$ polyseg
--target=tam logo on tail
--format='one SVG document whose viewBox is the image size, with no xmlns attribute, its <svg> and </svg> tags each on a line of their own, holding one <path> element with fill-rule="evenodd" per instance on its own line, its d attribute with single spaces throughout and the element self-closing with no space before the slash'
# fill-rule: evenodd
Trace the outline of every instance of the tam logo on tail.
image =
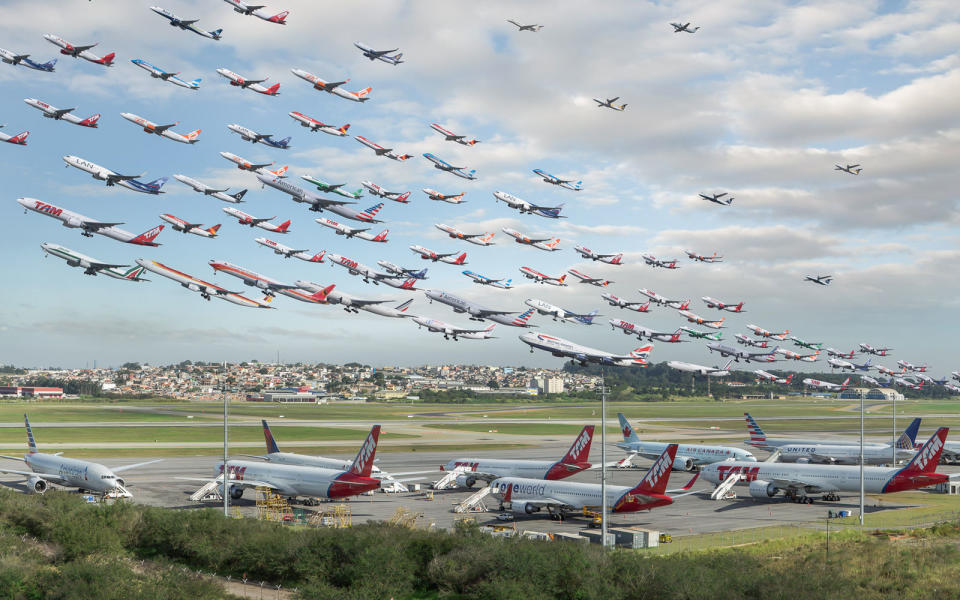
<svg viewBox="0 0 960 600">
<path fill-rule="evenodd" d="M 368 477 L 371 473 L 381 427 L 380 425 L 375 425 L 372 429 L 363 445 L 356 456 L 349 470 L 353 474 Z"/>
<path fill-rule="evenodd" d="M 285 25 L 285 18 L 289 15 L 289 11 L 284 11 L 269 18 L 268 21 L 272 22 Z"/>
<path fill-rule="evenodd" d="M 97 128 L 97 122 L 100 118 L 101 114 L 97 113 L 86 119 L 82 120 L 79 124 L 84 126 Z"/>
<path fill-rule="evenodd" d="M 385 230 L 376 235 L 372 240 L 372 241 L 377 242 L 386 242 L 387 240 L 387 234 L 389 233 L 389 229 L 385 229 Z"/>
<path fill-rule="evenodd" d="M 610 264 L 615 265 L 620 265 L 622 262 L 623 253 L 620 253 L 611 259 Z"/>
<path fill-rule="evenodd" d="M 648 472 L 636 487 L 630 492 L 636 492 L 644 494 L 651 494 L 662 495 L 665 491 L 678 448 L 678 444 L 670 444 L 650 468 Z"/>
<path fill-rule="evenodd" d="M 567 463 L 575 463 L 581 461 L 582 454 L 582 461 L 587 461 L 589 456 L 590 448 L 595 427 L 591 425 L 584 427 L 580 434 L 569 449 L 565 456 L 563 457 L 562 462 Z"/>
<path fill-rule="evenodd" d="M 107 66 L 112 66 L 113 61 L 115 57 L 115 53 L 111 52 L 103 57 L 99 60 L 93 61 Z"/>
<path fill-rule="evenodd" d="M 164 225 L 160 225 L 131 239 L 128 243 L 141 245 L 156 246 L 159 245 L 152 241 L 160 234 L 164 227 Z"/>
</svg>

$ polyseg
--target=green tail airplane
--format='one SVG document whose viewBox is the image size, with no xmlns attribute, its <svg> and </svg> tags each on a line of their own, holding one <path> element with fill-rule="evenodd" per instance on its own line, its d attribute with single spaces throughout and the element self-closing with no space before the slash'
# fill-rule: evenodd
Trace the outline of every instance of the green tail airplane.
<svg viewBox="0 0 960 600">
<path fill-rule="evenodd" d="M 319 191 L 326 193 L 334 193 L 353 200 L 359 199 L 363 194 L 363 189 L 361 188 L 352 193 L 340 189 L 344 184 L 330 184 L 322 180 L 304 174 L 301 178 L 310 183 L 316 186 Z"/>
<path fill-rule="evenodd" d="M 705 332 L 687 327 L 681 327 L 681 329 L 687 333 L 691 337 L 699 339 L 705 339 L 715 341 L 720 341 L 722 338 L 722 332 Z"/>
<path fill-rule="evenodd" d="M 794 336 L 790 336 L 789 339 L 793 341 L 796 345 L 802 347 L 817 351 L 822 350 L 822 343 L 815 343 L 807 342 Z"/>
</svg>

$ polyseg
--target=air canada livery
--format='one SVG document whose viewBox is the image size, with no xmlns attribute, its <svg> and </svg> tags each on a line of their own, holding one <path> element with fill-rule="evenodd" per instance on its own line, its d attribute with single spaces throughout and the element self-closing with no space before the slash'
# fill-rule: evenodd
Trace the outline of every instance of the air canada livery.
<svg viewBox="0 0 960 600">
<path fill-rule="evenodd" d="M 756 458 L 751 452 L 734 447 L 694 444 L 680 444 L 672 466 L 674 470 L 692 471 L 696 466 L 700 466 L 726 460 L 734 460 L 756 462 Z M 623 442 L 616 443 L 618 447 L 625 450 L 629 453 L 627 460 L 637 455 L 647 458 L 656 458 L 667 448 L 668 444 L 660 442 L 646 442 L 641 440 L 623 413 L 617 413 L 623 435 Z"/>
</svg>

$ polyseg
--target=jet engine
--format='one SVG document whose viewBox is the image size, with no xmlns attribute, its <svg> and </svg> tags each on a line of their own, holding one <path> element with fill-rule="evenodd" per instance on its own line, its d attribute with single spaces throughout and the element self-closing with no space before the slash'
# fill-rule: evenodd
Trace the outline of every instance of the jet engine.
<svg viewBox="0 0 960 600">
<path fill-rule="evenodd" d="M 43 479 L 39 477 L 31 477 L 27 482 L 29 489 L 31 493 L 42 494 L 47 490 L 48 486 L 47 482 Z"/>
<path fill-rule="evenodd" d="M 672 466 L 673 470 L 691 471 L 694 467 L 694 461 L 692 458 L 683 456 L 676 456 Z"/>
<path fill-rule="evenodd" d="M 476 483 L 476 477 L 472 475 L 459 475 L 456 479 L 457 485 L 463 487 L 472 488 Z"/>
<path fill-rule="evenodd" d="M 801 457 L 803 458 L 798 458 L 795 463 L 802 464 L 808 464 L 812 461 L 807 457 Z"/>
<path fill-rule="evenodd" d="M 773 483 L 763 480 L 756 480 L 749 483 L 749 493 L 752 498 L 771 498 L 775 496 L 779 490 Z"/>
<path fill-rule="evenodd" d="M 229 493 L 231 498 L 235 500 L 239 499 L 242 497 L 244 489 L 243 486 L 231 485 L 229 489 Z M 218 486 L 218 491 L 222 498 L 223 492 L 223 486 L 222 484 Z"/>
<path fill-rule="evenodd" d="M 81 266 L 81 262 L 77 260 L 66 260 L 67 264 L 72 267 L 77 267 Z"/>
<path fill-rule="evenodd" d="M 84 226 L 81 220 L 74 218 L 69 218 L 62 224 L 67 227 L 78 228 Z"/>
<path fill-rule="evenodd" d="M 529 515 L 540 511 L 540 507 L 528 502 L 512 502 L 512 508 L 513 512 L 523 512 Z"/>
</svg>

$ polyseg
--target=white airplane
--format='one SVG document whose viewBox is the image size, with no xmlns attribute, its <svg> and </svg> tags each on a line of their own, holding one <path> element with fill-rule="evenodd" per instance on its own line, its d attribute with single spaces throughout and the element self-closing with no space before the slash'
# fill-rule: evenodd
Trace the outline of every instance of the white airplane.
<svg viewBox="0 0 960 600">
<path fill-rule="evenodd" d="M 768 340 L 760 340 L 754 339 L 742 334 L 736 334 L 735 336 L 737 343 L 753 347 L 768 348 Z"/>
<path fill-rule="evenodd" d="M 43 494 L 51 483 L 65 487 L 75 487 L 81 490 L 94 492 L 110 498 L 129 498 L 133 496 L 125 489 L 125 481 L 115 474 L 158 462 L 163 459 L 153 460 L 111 468 L 95 462 L 63 457 L 62 453 L 50 454 L 40 453 L 26 413 L 24 419 L 27 435 L 28 451 L 22 458 L 0 454 L 0 458 L 25 462 L 31 471 L 0 468 L 0 472 L 24 476 L 27 480 L 27 488 L 30 493 Z"/>
<path fill-rule="evenodd" d="M 374 151 L 377 156 L 384 156 L 396 161 L 404 161 L 412 157 L 412 155 L 405 154 L 399 155 L 390 148 L 385 148 L 373 142 L 362 136 L 354 136 L 354 139 Z"/>
<path fill-rule="evenodd" d="M 683 330 L 678 328 L 675 332 L 671 333 L 654 330 L 623 320 L 610 319 L 608 322 L 611 326 L 613 330 L 620 329 L 627 335 L 636 335 L 639 340 L 646 338 L 652 341 L 659 341 L 667 343 L 679 343 L 685 341 L 680 339 Z"/>
<path fill-rule="evenodd" d="M 139 235 L 132 234 L 117 227 L 122 222 L 103 222 L 92 219 L 64 208 L 35 199 L 23 197 L 16 200 L 20 205 L 29 210 L 60 220 L 65 227 L 82 229 L 81 234 L 87 238 L 97 234 L 126 243 L 155 247 L 160 245 L 153 241 L 165 227 L 161 225 Z"/>
<path fill-rule="evenodd" d="M 312 253 L 308 250 L 294 249 L 281 243 L 269 239 L 264 237 L 258 237 L 253 240 L 258 244 L 272 250 L 275 254 L 280 255 L 286 258 L 294 257 L 307 262 L 323 262 L 324 253 Z"/>
<path fill-rule="evenodd" d="M 822 438 L 816 439 L 780 438 L 768 438 L 752 416 L 748 413 L 743 413 L 751 439 L 744 442 L 749 445 L 770 450 L 784 445 L 799 444 L 808 444 L 829 443 L 835 445 L 859 446 L 860 442 L 859 439 L 853 440 L 838 440 L 834 439 L 826 440 Z M 886 445 L 873 442 L 864 442 L 864 444 L 873 446 Z"/>
<path fill-rule="evenodd" d="M 0 60 L 6 64 L 19 65 L 35 70 L 50 72 L 54 72 L 57 59 L 53 59 L 45 63 L 38 63 L 29 59 L 30 54 L 18 54 L 0 47 Z"/>
<path fill-rule="evenodd" d="M 141 266 L 126 268 L 131 265 L 106 263 L 91 257 L 57 244 L 45 242 L 40 245 L 45 254 L 65 260 L 69 266 L 83 268 L 86 275 L 95 276 L 102 273 L 112 278 L 130 281 L 149 281 L 141 277 L 144 270 Z"/>
<path fill-rule="evenodd" d="M 797 360 L 807 362 L 816 362 L 818 359 L 819 351 L 813 352 L 815 354 L 803 355 L 785 348 L 776 347 L 776 352 L 788 359 Z"/>
<path fill-rule="evenodd" d="M 691 471 L 696 467 L 728 460 L 735 460 L 756 462 L 754 455 L 749 451 L 729 446 L 722 446 L 691 444 L 678 444 L 677 452 L 672 465 L 673 470 Z M 638 455 L 646 458 L 655 459 L 663 453 L 669 444 L 662 442 L 648 442 L 642 441 L 623 413 L 618 413 L 618 418 L 623 435 L 623 442 L 618 442 L 616 446 L 630 453 L 625 462 L 629 464 L 629 460 Z"/>
<path fill-rule="evenodd" d="M 529 345 L 531 354 L 535 348 L 550 353 L 554 356 L 569 358 L 585 366 L 590 362 L 614 366 L 623 366 L 646 365 L 645 359 L 653 349 L 652 344 L 637 348 L 625 355 L 619 355 L 585 346 L 554 336 L 532 332 L 528 332 L 519 336 L 520 341 Z"/>
<path fill-rule="evenodd" d="M 825 381 L 809 378 L 804 379 L 802 383 L 806 386 L 813 387 L 829 391 L 834 391 L 839 392 L 847 389 L 850 379 L 848 376 L 842 384 L 837 384 Z"/>
<path fill-rule="evenodd" d="M 509 19 L 508 18 L 507 22 L 513 24 L 518 27 L 518 31 L 524 31 L 537 32 L 545 26 L 537 24 L 523 25 L 513 20 Z"/>
<path fill-rule="evenodd" d="M 724 193 L 707 195 L 705 194 L 698 194 L 702 199 L 724 206 L 730 206 L 735 198 L 731 197 L 724 200 L 723 197 L 729 195 L 725 191 Z"/>
<path fill-rule="evenodd" d="M 889 352 L 893 350 L 893 348 L 886 347 L 878 348 L 874 347 L 869 344 L 865 343 L 860 343 L 859 346 L 861 351 L 878 356 L 887 356 Z"/>
<path fill-rule="evenodd" d="M 239 87 L 242 89 L 249 89 L 264 95 L 273 96 L 279 95 L 280 84 L 277 83 L 268 88 L 260 84 L 266 81 L 270 78 L 268 77 L 260 80 L 248 79 L 226 68 L 218 68 L 216 73 L 228 79 L 231 86 Z"/>
<path fill-rule="evenodd" d="M 836 165 L 834 170 L 842 171 L 854 175 L 858 175 L 862 170 L 859 164 L 847 164 L 846 166 Z"/>
<path fill-rule="evenodd" d="M 535 326 L 528 323 L 529 318 L 536 310 L 530 309 L 516 317 L 515 312 L 490 309 L 471 301 L 440 290 L 425 290 L 425 294 L 431 303 L 437 301 L 451 307 L 456 314 L 470 314 L 470 320 L 480 321 L 489 320 L 507 326 L 528 328 Z"/>
<path fill-rule="evenodd" d="M 551 174 L 541 169 L 534 169 L 533 172 L 540 177 L 541 177 L 544 182 L 574 191 L 581 191 L 582 187 L 582 182 L 578 180 L 575 184 L 571 185 L 572 180 L 565 180 Z"/>
<path fill-rule="evenodd" d="M 456 252 L 450 253 L 438 253 L 434 251 L 418 245 L 413 245 L 408 248 L 422 257 L 422 259 L 437 262 L 439 261 L 454 265 L 463 265 L 467 264 L 466 259 L 466 252 L 458 254 Z"/>
<path fill-rule="evenodd" d="M 496 200 L 504 202 L 511 208 L 516 209 L 522 214 L 535 214 L 542 217 L 555 219 L 564 218 L 560 213 L 565 204 L 562 203 L 553 207 L 539 206 L 502 191 L 495 191 L 493 194 Z"/>
<path fill-rule="evenodd" d="M 789 333 L 789 328 L 783 332 L 772 332 L 764 329 L 750 323 L 747 328 L 754 332 L 755 335 L 766 338 L 771 338 L 783 341 Z"/>
<path fill-rule="evenodd" d="M 197 235 L 202 237 L 213 238 L 217 237 L 217 232 L 222 225 L 218 224 L 205 229 L 201 224 L 191 223 L 186 221 L 171 214 L 166 213 L 159 215 L 160 219 L 171 224 L 171 228 L 175 231 Z"/>
<path fill-rule="evenodd" d="M 845 465 L 860 465 L 861 449 L 855 446 L 820 444 L 805 445 L 787 445 L 779 447 L 778 461 L 782 463 Z M 863 464 L 868 465 L 879 465 L 890 464 L 894 451 L 889 444 L 885 446 L 865 446 L 863 450 Z M 909 441 L 909 448 L 898 448 L 896 452 L 897 462 L 910 460 L 917 452 L 913 448 L 913 442 Z"/>
<path fill-rule="evenodd" d="M 76 156 L 68 155 L 62 158 L 67 166 L 71 166 L 91 174 L 93 178 L 105 182 L 107 186 L 119 185 L 131 190 L 154 195 L 164 193 L 161 189 L 169 178 L 163 177 L 150 182 L 140 182 L 135 179 L 146 174 L 144 173 L 137 175 L 121 175 L 111 170 Z"/>
<path fill-rule="evenodd" d="M 355 210 L 345 205 L 356 203 L 342 200 L 333 200 L 321 197 L 316 194 L 289 182 L 279 176 L 268 176 L 258 172 L 257 178 L 261 183 L 291 196 L 295 202 L 309 204 L 311 211 L 320 212 L 326 210 L 346 218 L 366 223 L 378 223 L 383 222 L 375 217 L 385 204 L 379 203 L 362 211 Z"/>
<path fill-rule="evenodd" d="M 231 131 L 240 135 L 243 140 L 255 143 L 260 143 L 275 148 L 288 149 L 290 137 L 279 140 L 272 140 L 272 134 L 261 134 L 248 128 L 238 124 L 228 124 L 227 128 Z"/>
<path fill-rule="evenodd" d="M 261 174 L 266 167 L 272 166 L 275 162 L 263 163 L 254 163 L 244 158 L 229 152 L 220 152 L 221 156 L 237 165 L 238 169 Z M 266 171 L 280 178 L 284 177 L 283 173 L 288 169 L 285 166 L 275 171 Z"/>
<path fill-rule="evenodd" d="M 311 83 L 315 89 L 326 92 L 351 101 L 358 102 L 364 102 L 370 99 L 368 96 L 372 88 L 368 87 L 356 92 L 351 92 L 340 88 L 340 86 L 350 81 L 350 79 L 334 82 L 327 82 L 312 74 L 301 69 L 290 69 L 293 74 Z"/>
<path fill-rule="evenodd" d="M 360 42 L 355 42 L 354 46 L 361 50 L 364 56 L 372 61 L 377 60 L 396 66 L 404 62 L 401 58 L 403 53 L 398 53 L 393 56 L 389 56 L 392 52 L 397 52 L 399 48 L 383 51 L 378 51 Z"/>
<path fill-rule="evenodd" d="M 694 323 L 713 329 L 721 329 L 726 327 L 723 324 L 725 317 L 717 321 L 713 321 L 706 319 L 687 310 L 680 310 L 679 314 L 687 319 L 689 322 Z"/>
<path fill-rule="evenodd" d="M 378 286 L 380 282 L 389 282 L 393 280 L 402 280 L 406 278 L 393 274 L 380 272 L 356 261 L 334 253 L 326 253 L 326 257 L 330 260 L 331 264 L 340 266 L 346 269 L 352 275 L 356 275 L 361 277 L 365 283 L 373 283 Z M 412 284 L 410 284 L 406 289 L 412 289 Z"/>
<path fill-rule="evenodd" d="M 201 77 L 191 81 L 184 80 L 178 77 L 179 73 L 165 71 L 147 62 L 140 59 L 134 59 L 130 62 L 145 70 L 154 78 L 171 83 L 184 88 L 194 90 L 198 90 L 201 82 Z"/>
<path fill-rule="evenodd" d="M 313 456 L 286 452 L 281 452 L 266 420 L 261 420 L 266 445 L 267 453 L 263 455 L 241 455 L 264 460 L 271 463 L 318 467 L 328 469 L 346 470 L 350 468 L 352 461 Z M 374 464 L 371 469 L 371 474 L 378 474 L 383 472 Z"/>
<path fill-rule="evenodd" d="M 454 134 L 454 133 L 435 123 L 430 125 L 431 129 L 443 135 L 446 141 L 453 141 L 462 145 L 471 146 L 479 142 L 479 140 L 473 139 L 467 140 L 466 136 Z"/>
<path fill-rule="evenodd" d="M 921 372 L 926 372 L 928 368 L 926 364 L 918 366 L 911 363 L 905 360 L 901 360 L 897 362 L 897 365 L 908 371 Z"/>
<path fill-rule="evenodd" d="M 645 263 L 649 266 L 656 268 L 679 269 L 680 267 L 677 263 L 679 259 L 659 259 L 652 255 L 648 254 L 644 254 L 642 257 Z"/>
<path fill-rule="evenodd" d="M 475 283 L 501 289 L 512 289 L 511 283 L 512 279 L 494 279 L 474 272 L 469 270 L 465 270 L 461 273 L 475 282 Z"/>
<path fill-rule="evenodd" d="M 181 30 L 193 32 L 204 37 L 218 41 L 221 39 L 222 29 L 218 29 L 211 31 L 207 31 L 200 28 L 195 25 L 200 19 L 187 20 L 182 19 L 175 14 L 160 7 L 154 6 L 149 8 L 159 15 L 169 20 L 169 25 L 180 28 Z"/>
<path fill-rule="evenodd" d="M 429 331 L 443 334 L 444 339 L 457 341 L 461 338 L 468 339 L 489 339 L 493 338 L 492 332 L 497 324 L 491 324 L 487 327 L 483 329 L 479 329 L 461 328 L 440 320 L 418 316 L 412 316 L 413 322 L 417 324 L 419 328 L 425 328 Z"/>
<path fill-rule="evenodd" d="M 784 379 L 763 370 L 755 370 L 754 372 L 758 377 L 762 381 L 784 385 L 790 385 L 794 376 L 792 373 Z"/>
<path fill-rule="evenodd" d="M 593 319 L 598 315 L 598 311 L 594 310 L 587 314 L 573 312 L 541 300 L 531 298 L 524 301 L 526 305 L 536 310 L 540 315 L 552 317 L 554 321 L 560 321 L 573 323 L 576 322 L 589 325 L 593 325 Z"/>
<path fill-rule="evenodd" d="M 149 271 L 173 280 L 188 290 L 199 293 L 203 299 L 209 300 L 214 297 L 245 307 L 271 309 L 270 302 L 273 298 L 267 295 L 260 301 L 247 298 L 237 293 L 197 278 L 158 262 L 141 258 L 136 260 L 137 264 Z"/>
<path fill-rule="evenodd" d="M 647 296 L 654 303 L 679 310 L 685 310 L 689 308 L 690 300 L 675 300 L 666 298 L 651 290 L 644 288 L 637 290 L 645 296 Z"/>
<path fill-rule="evenodd" d="M 820 275 L 814 276 L 808 275 L 804 277 L 804 281 L 808 281 L 824 286 L 830 285 L 832 281 L 832 276 L 828 275 Z"/>
<path fill-rule="evenodd" d="M 701 28 L 699 27 L 695 27 L 692 29 L 690 29 L 691 22 L 688 22 L 684 24 L 673 22 L 669 24 L 674 28 L 674 33 L 684 32 L 687 33 L 694 33 Z"/>
<path fill-rule="evenodd" d="M 848 359 L 852 359 L 855 354 L 854 350 L 847 352 L 843 352 L 838 350 L 834 348 L 827 348 L 827 353 L 829 357 L 835 357 Z"/>
<path fill-rule="evenodd" d="M 290 11 L 285 11 L 272 15 L 262 10 L 267 7 L 263 5 L 251 5 L 239 0 L 223 0 L 233 7 L 234 11 L 247 16 L 254 16 L 266 21 L 278 24 L 285 25 L 285 20 Z"/>
<path fill-rule="evenodd" d="M 132 113 L 121 113 L 121 116 L 127 120 L 143 128 L 144 132 L 158 135 L 181 143 L 192 144 L 196 143 L 202 130 L 198 129 L 185 134 L 179 134 L 169 130 L 180 122 L 164 125 L 159 125 Z"/>
<path fill-rule="evenodd" d="M 596 102 L 599 108 L 603 108 L 604 107 L 612 109 L 616 111 L 624 111 L 627 105 L 626 103 L 617 106 L 612 103 L 619 99 L 619 96 L 611 99 L 602 100 L 594 98 L 593 100 Z"/>
<path fill-rule="evenodd" d="M 57 120 L 63 120 L 67 122 L 86 127 L 97 128 L 97 122 L 101 116 L 99 113 L 93 115 L 83 120 L 72 113 L 76 108 L 59 109 L 42 101 L 31 98 L 27 98 L 23 101 L 30 106 L 42 111 L 44 117 L 51 118 Z"/>
<path fill-rule="evenodd" d="M 708 308 L 715 308 L 719 310 L 725 310 L 730 312 L 739 313 L 744 312 L 743 309 L 744 302 L 735 303 L 726 303 L 711 297 L 707 296 L 701 298 Z"/>
<path fill-rule="evenodd" d="M 613 265 L 623 265 L 622 261 L 623 253 L 611 254 L 606 254 L 598 253 L 588 248 L 578 245 L 573 249 L 585 259 L 589 259 L 594 261 L 598 261 Z"/>
<path fill-rule="evenodd" d="M 434 168 L 447 172 L 467 180 L 476 180 L 475 170 L 466 171 L 466 167 L 457 167 L 448 162 L 441 159 L 435 155 L 428 153 L 424 153 L 423 157 L 433 163 Z"/>
<path fill-rule="evenodd" d="M 601 295 L 603 299 L 607 301 L 610 305 L 626 309 L 644 313 L 649 312 L 650 304 L 650 300 L 645 302 L 635 301 L 628 301 L 613 294 L 609 293 L 603 293 Z"/>
<path fill-rule="evenodd" d="M 515 239 L 516 243 L 527 245 L 549 252 L 561 250 L 558 246 L 561 238 L 531 238 L 516 230 L 508 228 L 502 228 L 502 231 Z"/>
<path fill-rule="evenodd" d="M 680 371 L 697 373 L 704 376 L 713 377 L 727 377 L 730 373 L 729 369 L 733 361 L 732 359 L 727 362 L 725 366 L 721 368 L 716 366 L 712 367 L 679 361 L 668 361 L 667 366 Z"/>
<path fill-rule="evenodd" d="M 283 290 L 296 289 L 297 286 L 288 284 L 228 262 L 214 259 L 207 262 L 213 269 L 215 274 L 222 272 L 241 279 L 245 285 L 258 288 L 267 296 L 272 296 L 278 291 Z"/>
<path fill-rule="evenodd" d="M 61 48 L 60 53 L 69 56 L 76 58 L 78 57 L 94 63 L 109 67 L 113 66 L 113 61 L 116 53 L 112 52 L 102 57 L 96 55 L 88 51 L 97 45 L 97 43 L 86 45 L 73 45 L 60 37 L 50 34 L 44 34 L 43 37 L 49 42 Z"/>
<path fill-rule="evenodd" d="M 397 192 L 391 192 L 379 185 L 370 181 L 362 181 L 361 185 L 369 190 L 374 195 L 404 203 L 408 203 L 410 191 L 401 193 Z"/>
<path fill-rule="evenodd" d="M 247 225 L 251 227 L 256 226 L 274 233 L 289 233 L 290 219 L 279 225 L 277 225 L 268 222 L 277 217 L 261 218 L 257 218 L 247 213 L 231 207 L 225 207 L 221 209 L 229 215 L 237 219 L 241 225 Z"/>
<path fill-rule="evenodd" d="M 388 261 L 378 259 L 377 264 L 385 269 L 389 273 L 396 275 L 403 278 L 411 278 L 424 280 L 427 279 L 427 275 L 428 269 L 425 268 L 420 270 L 404 268 Z"/>
<path fill-rule="evenodd" d="M 436 228 L 448 234 L 449 237 L 456 239 L 461 239 L 473 244 L 483 246 L 489 246 L 494 244 L 493 239 L 496 233 L 492 232 L 473 234 L 468 234 L 455 227 L 440 223 L 435 225 Z"/>
<path fill-rule="evenodd" d="M 773 349 L 768 352 L 748 352 L 742 351 L 733 346 L 729 346 L 716 342 L 711 342 L 706 344 L 707 349 L 711 352 L 718 352 L 723 357 L 732 357 L 735 362 L 738 362 L 742 359 L 747 362 L 775 362 L 778 348 Z"/>
<path fill-rule="evenodd" d="M 844 360 L 833 358 L 829 358 L 827 362 L 831 367 L 843 370 L 848 369 L 852 371 L 857 369 L 852 363 Z"/>
<path fill-rule="evenodd" d="M 308 127 L 312 132 L 320 131 L 332 135 L 340 137 L 345 137 L 350 126 L 349 123 L 339 127 L 323 123 L 323 122 L 312 118 L 300 112 L 290 112 L 287 114 L 300 123 L 304 127 Z"/>
<path fill-rule="evenodd" d="M 394 318 L 407 318 L 415 316 L 406 312 L 412 302 L 412 298 L 394 307 L 383 306 L 388 300 L 366 300 L 355 297 L 340 291 L 332 291 L 327 295 L 326 304 L 341 304 L 347 312 L 357 313 L 361 310 L 382 316 Z M 312 291 L 320 291 L 323 287 L 309 281 L 297 280 L 297 285 L 301 288 Z"/>
<path fill-rule="evenodd" d="M 723 262 L 723 256 L 718 256 L 717 252 L 710 256 L 701 255 L 695 252 L 688 250 L 684 251 L 691 260 L 708 263 L 716 263 Z"/>
<path fill-rule="evenodd" d="M 217 189 L 213 188 L 208 185 L 187 176 L 180 174 L 174 174 L 173 178 L 188 186 L 195 191 L 222 201 L 232 203 L 241 203 L 243 197 L 247 192 L 246 188 L 234 194 L 230 194 L 226 193 L 229 188 Z"/>
<path fill-rule="evenodd" d="M 529 267 L 523 266 L 519 270 L 526 278 L 534 280 L 536 283 L 547 284 L 561 287 L 566 286 L 565 280 L 566 274 L 557 277 L 546 275 Z"/>
<path fill-rule="evenodd" d="M 315 219 L 316 222 L 334 230 L 337 235 L 342 235 L 349 239 L 354 237 L 368 241 L 385 243 L 387 241 L 388 228 L 375 235 L 367 233 L 370 228 L 353 228 L 330 219 L 321 217 Z"/>
<path fill-rule="evenodd" d="M 430 200 L 438 201 L 442 201 L 453 204 L 460 204 L 466 202 L 462 197 L 466 194 L 462 192 L 455 195 L 445 195 L 431 188 L 423 188 L 423 192 L 427 195 Z"/>
<path fill-rule="evenodd" d="M 593 278 L 575 269 L 570 268 L 567 272 L 577 278 L 580 283 L 585 283 L 597 286 L 598 287 L 604 287 L 614 282 L 610 280 L 599 278 Z"/>
</svg>

